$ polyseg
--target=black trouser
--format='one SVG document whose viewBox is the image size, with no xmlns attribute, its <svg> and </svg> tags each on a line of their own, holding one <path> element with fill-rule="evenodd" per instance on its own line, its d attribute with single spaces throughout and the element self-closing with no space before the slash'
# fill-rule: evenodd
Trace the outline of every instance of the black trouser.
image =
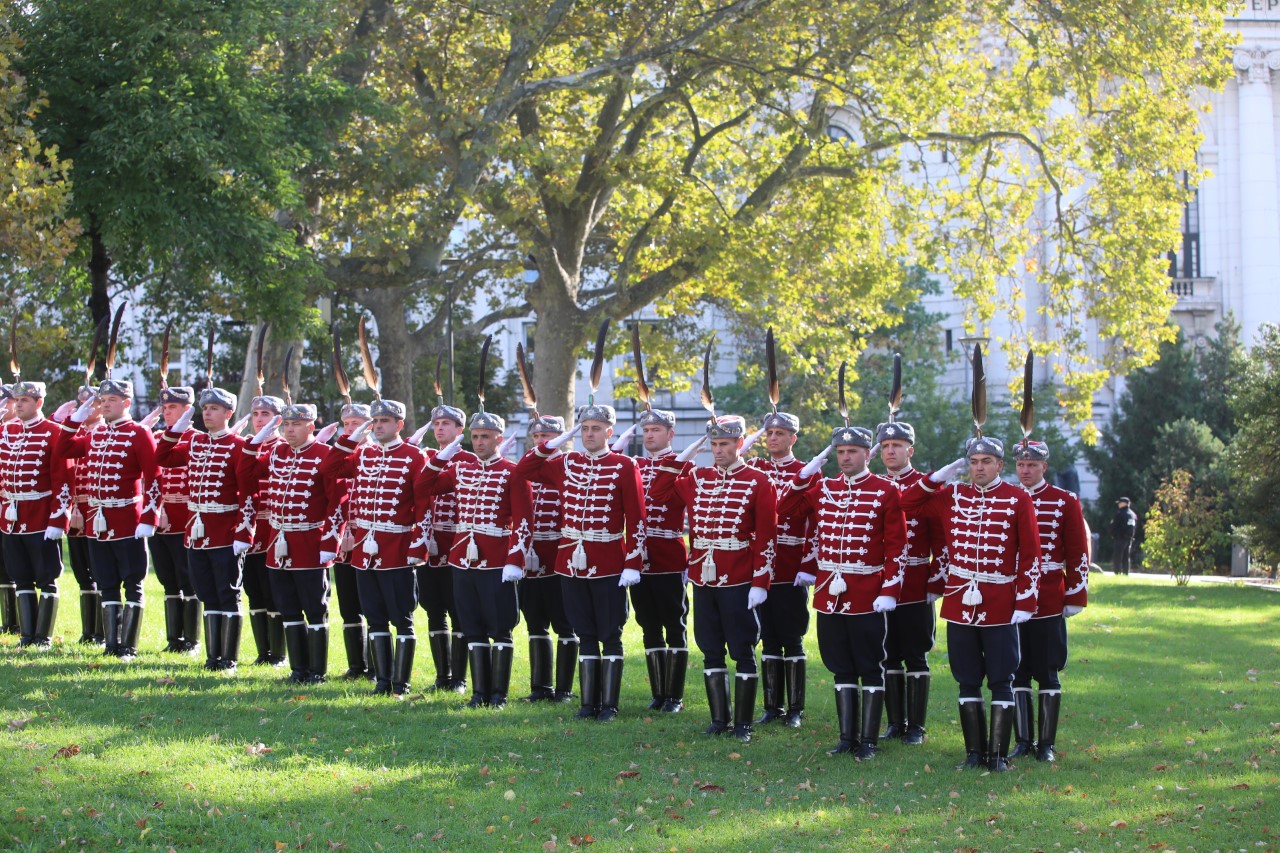
<svg viewBox="0 0 1280 853">
<path fill-rule="evenodd" d="M 467 643 L 486 642 L 511 643 L 513 630 L 519 619 L 516 583 L 503 583 L 500 569 L 464 569 L 454 566 L 453 590 L 458 616 L 458 626 Z"/>
<path fill-rule="evenodd" d="M 419 594 L 419 602 L 427 614 L 428 632 L 432 634 L 449 632 L 451 625 L 454 633 L 460 633 L 453 586 L 454 581 L 453 568 L 447 564 L 438 566 L 423 564 L 416 568 Z"/>
<path fill-rule="evenodd" d="M 1058 674 L 1067 664 L 1067 650 L 1066 617 L 1058 615 L 1053 617 L 1036 618 L 1018 625 L 1020 660 L 1013 682 L 1014 686 L 1028 688 L 1034 678 L 1040 690 L 1059 690 L 1061 686 Z"/>
<path fill-rule="evenodd" d="M 524 617 L 529 637 L 548 636 L 551 629 L 560 638 L 574 638 L 574 631 L 565 614 L 562 591 L 561 576 L 552 574 L 531 579 L 526 579 L 520 582 L 518 591 L 518 601 L 520 610 Z"/>
<path fill-rule="evenodd" d="M 927 655 L 934 645 L 936 621 L 933 605 L 925 601 L 901 605 L 887 614 L 887 630 L 885 642 L 886 659 L 885 666 L 887 670 L 917 673 L 929 671 Z"/>
<path fill-rule="evenodd" d="M 951 671 L 959 686 L 959 699 L 982 699 L 981 685 L 985 677 L 993 702 L 1013 703 L 1012 682 L 1020 663 L 1018 626 L 1010 625 L 978 627 L 947 622 L 948 653 Z"/>
<path fill-rule="evenodd" d="M 195 594 L 188 567 L 187 550 L 184 545 L 184 536 L 180 533 L 175 534 L 157 534 L 148 539 L 148 547 L 154 572 L 162 587 L 166 597 L 189 597 Z"/>
<path fill-rule="evenodd" d="M 278 606 L 283 622 L 301 622 L 304 614 L 307 622 L 313 626 L 328 626 L 329 581 L 327 568 L 310 569 L 269 569 L 269 581 L 272 587 L 273 600 Z"/>
<path fill-rule="evenodd" d="M 222 548 L 188 550 L 188 565 L 195 590 L 207 613 L 239 614 L 243 561 L 242 557 L 235 554 L 231 545 Z"/>
<path fill-rule="evenodd" d="M 755 647 L 759 639 L 760 628 L 756 613 L 747 607 L 750 584 L 727 587 L 693 586 L 694 630 L 695 641 L 704 659 L 704 669 L 722 669 L 726 667 L 726 647 L 729 657 L 733 659 L 738 673 L 756 673 Z"/>
<path fill-rule="evenodd" d="M 356 626 L 362 623 L 362 612 L 357 583 L 357 570 L 349 564 L 334 562 L 333 567 L 333 588 L 336 594 L 338 609 L 344 626 Z"/>
<path fill-rule="evenodd" d="M 417 605 L 417 588 L 414 567 L 404 567 L 394 569 L 366 570 L 357 570 L 357 581 L 360 599 L 370 635 L 376 633 L 387 634 L 393 626 L 400 637 L 414 637 L 413 615 Z"/>
<path fill-rule="evenodd" d="M 44 530 L 37 533 L 20 534 L 16 533 L 5 534 L 3 538 L 4 560 L 8 576 L 19 592 L 38 590 L 43 594 L 57 595 L 57 580 L 63 569 L 60 541 L 44 539 Z"/>
<path fill-rule="evenodd" d="M 258 553 L 247 553 L 243 555 L 243 569 L 242 586 L 248 602 L 249 613 L 280 613 L 273 596 L 273 587 L 269 577 L 272 570 L 267 568 L 265 551 Z"/>
<path fill-rule="evenodd" d="M 884 684 L 884 642 L 886 631 L 885 613 L 842 615 L 819 613 L 817 617 L 817 632 L 820 656 L 825 667 L 832 672 L 835 685 L 850 685 L 860 683 L 865 688 L 882 688 Z"/>
<path fill-rule="evenodd" d="M 630 598 L 637 622 L 642 629 L 643 643 L 646 650 L 666 648 L 683 649 L 687 648 L 687 627 L 688 599 L 682 572 L 645 574 L 640 582 L 630 587 Z"/>
<path fill-rule="evenodd" d="M 616 575 L 599 578 L 562 577 L 562 593 L 565 612 L 569 622 L 580 641 L 580 654 L 584 657 L 596 657 L 600 656 L 619 657 L 623 655 L 622 632 L 628 617 L 628 602 L 625 588 L 618 586 L 619 580 Z"/>
<path fill-rule="evenodd" d="M 82 592 L 89 592 L 97 589 L 90 567 L 88 538 L 83 536 L 68 536 L 67 541 L 69 560 L 74 577 L 79 587 Z"/>
<path fill-rule="evenodd" d="M 802 586 L 786 585 L 771 585 L 767 600 L 756 608 L 760 624 L 762 655 L 771 657 L 804 658 L 803 640 L 809 628 L 808 588 Z"/>
<path fill-rule="evenodd" d="M 148 568 L 146 549 L 142 539 L 128 538 L 104 541 L 93 538 L 87 539 L 91 571 L 104 603 L 120 603 L 122 588 L 124 600 L 138 604 L 143 603 L 143 584 Z"/>
<path fill-rule="evenodd" d="M 1114 542 L 1113 561 L 1113 571 L 1118 574 L 1129 574 L 1131 566 L 1131 555 L 1133 540 L 1133 536 L 1117 537 Z"/>
</svg>

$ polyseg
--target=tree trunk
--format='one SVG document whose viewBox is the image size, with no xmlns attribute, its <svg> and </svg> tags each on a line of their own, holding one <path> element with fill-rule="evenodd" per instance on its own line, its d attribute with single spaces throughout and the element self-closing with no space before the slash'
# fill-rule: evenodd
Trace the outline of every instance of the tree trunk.
<svg viewBox="0 0 1280 853">
<path fill-rule="evenodd" d="M 300 338 L 288 338 L 277 340 L 269 334 L 265 344 L 265 356 L 263 360 L 263 394 L 280 397 L 284 397 L 281 376 L 284 365 L 284 357 L 290 347 L 294 347 L 294 355 L 290 363 L 288 380 L 291 393 L 300 385 L 301 352 L 305 342 Z M 253 397 L 258 395 L 257 376 L 257 328 L 247 342 L 242 381 L 239 391 L 237 418 L 248 414 Z M 319 405 L 320 410 L 324 412 L 324 405 Z M 299 402 L 324 402 L 299 400 Z"/>
<path fill-rule="evenodd" d="M 402 288 L 372 288 L 359 291 L 358 301 L 372 312 L 377 324 L 377 336 L 370 335 L 370 347 L 377 350 L 375 365 L 381 375 L 381 396 L 404 403 L 407 413 L 406 421 L 411 424 L 417 420 L 415 413 L 412 374 L 414 360 L 412 344 L 405 315 L 404 292 Z"/>
</svg>

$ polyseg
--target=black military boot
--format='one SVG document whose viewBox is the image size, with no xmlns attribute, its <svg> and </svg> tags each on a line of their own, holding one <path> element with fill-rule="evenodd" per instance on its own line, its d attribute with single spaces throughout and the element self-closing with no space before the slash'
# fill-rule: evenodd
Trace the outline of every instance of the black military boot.
<svg viewBox="0 0 1280 853">
<path fill-rule="evenodd" d="M 17 612 L 20 638 L 19 643 L 20 647 L 35 645 L 35 634 L 37 617 L 39 608 L 35 590 L 25 590 L 17 593 Z"/>
<path fill-rule="evenodd" d="M 556 645 L 555 676 L 555 687 L 552 701 L 559 703 L 567 703 L 575 697 L 573 690 L 574 677 L 577 669 L 579 644 L 576 638 L 568 639 L 561 639 Z"/>
<path fill-rule="evenodd" d="M 1009 744 L 1015 716 L 1015 707 L 1011 704 L 991 702 L 990 734 L 988 741 L 988 769 L 994 772 L 1009 771 L 1012 767 L 1008 759 Z"/>
<path fill-rule="evenodd" d="M 287 653 L 285 642 L 283 619 L 282 615 L 278 613 L 268 613 L 267 629 L 268 645 L 268 664 L 279 667 L 287 664 Z"/>
<path fill-rule="evenodd" d="M 1055 743 L 1061 704 L 1061 691 L 1040 691 L 1039 696 L 1039 732 L 1036 757 L 1038 761 L 1051 762 L 1056 761 Z"/>
<path fill-rule="evenodd" d="M 490 706 L 499 709 L 505 708 L 510 687 L 514 649 L 512 643 L 495 643 L 491 646 L 490 669 L 490 687 L 489 702 Z"/>
<path fill-rule="evenodd" d="M 451 634 L 446 631 L 428 632 L 429 649 L 435 674 L 435 681 L 426 689 L 430 691 L 449 690 L 452 680 L 450 646 Z"/>
<path fill-rule="evenodd" d="M 416 648 L 416 638 L 411 636 L 397 636 L 392 671 L 392 697 L 400 698 L 408 694 L 410 689 L 410 680 Z"/>
<path fill-rule="evenodd" d="M 302 684 L 307 682 L 310 674 L 307 636 L 307 627 L 305 622 L 292 622 L 284 625 L 286 648 L 291 672 L 287 679 L 290 683 Z"/>
<path fill-rule="evenodd" d="M 309 674 L 307 682 L 314 684 L 327 682 L 327 666 L 329 646 L 329 629 L 327 624 L 315 626 L 310 626 L 307 631 L 307 649 Z"/>
<path fill-rule="evenodd" d="M 552 684 L 553 654 L 553 640 L 547 635 L 529 636 L 528 643 L 530 678 L 530 692 L 522 701 L 533 702 L 550 700 L 555 696 Z"/>
<path fill-rule="evenodd" d="M 1014 720 L 1013 725 L 1015 745 L 1008 757 L 1013 758 L 1034 755 L 1036 750 L 1033 731 L 1034 725 L 1030 688 L 1021 688 L 1015 687 L 1013 691 L 1014 703 Z"/>
<path fill-rule="evenodd" d="M 683 696 L 685 687 L 689 656 L 688 650 L 683 648 L 668 649 L 669 655 L 667 662 L 666 683 L 664 690 L 665 700 L 662 710 L 667 713 L 679 713 L 683 708 Z"/>
<path fill-rule="evenodd" d="M 223 614 L 223 629 L 219 670 L 234 671 L 237 667 L 241 640 L 243 616 L 238 612 Z"/>
<path fill-rule="evenodd" d="M 136 659 L 144 609 L 141 603 L 126 603 L 122 613 L 121 630 L 121 636 L 118 655 L 121 660 L 130 661 Z"/>
<path fill-rule="evenodd" d="M 122 614 L 122 604 L 118 602 L 104 602 L 103 607 L 104 639 L 103 656 L 118 656 L 120 647 L 120 630 Z"/>
<path fill-rule="evenodd" d="M 884 705 L 887 722 L 886 728 L 880 740 L 887 741 L 903 738 L 906 732 L 906 679 L 904 670 L 885 671 L 884 678 Z"/>
<path fill-rule="evenodd" d="M 669 651 L 665 648 L 645 650 L 646 667 L 652 698 L 646 710 L 660 710 L 665 704 L 666 671 L 669 661 Z"/>
<path fill-rule="evenodd" d="M 57 594 L 44 593 L 40 596 L 35 623 L 34 646 L 41 648 L 50 648 L 52 644 L 52 634 L 56 621 L 59 599 Z"/>
<path fill-rule="evenodd" d="M 755 673 L 748 675 L 738 674 L 735 679 L 733 719 L 733 736 L 742 743 L 748 743 L 752 740 L 754 714 L 759 678 Z"/>
<path fill-rule="evenodd" d="M 580 709 L 575 715 L 575 719 L 594 719 L 600 711 L 601 682 L 601 659 L 596 656 L 582 656 L 579 660 Z"/>
<path fill-rule="evenodd" d="M 192 596 L 183 599 L 183 650 L 189 653 L 197 650 L 200 643 L 200 631 L 202 619 L 202 605 L 197 597 Z"/>
<path fill-rule="evenodd" d="M 600 708 L 596 718 L 598 722 L 610 722 L 618 717 L 621 684 L 624 662 L 622 656 L 606 656 L 601 659 L 601 691 Z"/>
<path fill-rule="evenodd" d="M 357 680 L 369 677 L 370 671 L 367 655 L 368 645 L 365 623 L 359 623 L 343 625 L 343 639 L 348 668 L 340 677 L 346 680 Z"/>
<path fill-rule="evenodd" d="M 468 646 L 461 633 L 453 633 L 450 638 L 450 654 L 451 660 L 450 669 L 452 679 L 448 688 L 458 694 L 465 694 L 467 687 L 467 673 L 469 654 Z"/>
<path fill-rule="evenodd" d="M 375 695 L 391 695 L 392 661 L 392 639 L 390 633 L 376 633 L 369 636 L 370 658 L 372 662 L 375 679 L 375 686 L 372 692 Z"/>
<path fill-rule="evenodd" d="M 728 682 L 729 676 L 728 671 L 720 668 L 715 670 L 704 670 L 704 679 L 711 719 L 711 723 L 704 732 L 709 735 L 719 735 L 731 730 L 730 720 L 731 712 L 729 701 Z"/>
<path fill-rule="evenodd" d="M 184 621 L 183 616 L 183 599 L 176 595 L 166 595 L 163 602 L 166 639 L 166 645 L 162 650 L 166 652 L 180 652 L 185 650 L 183 634 Z"/>
<path fill-rule="evenodd" d="M 78 642 L 84 644 L 92 644 L 101 641 L 101 596 L 95 591 L 82 590 L 80 594 L 80 613 L 82 632 Z"/>
<path fill-rule="evenodd" d="M 254 665 L 267 665 L 272 663 L 269 633 L 269 616 L 265 610 L 250 610 L 248 618 L 256 651 Z"/>
<path fill-rule="evenodd" d="M 902 743 L 910 745 L 919 745 L 924 743 L 926 734 L 925 722 L 926 718 L 931 677 L 929 673 L 910 673 L 906 679 L 906 730 L 902 738 Z"/>
<path fill-rule="evenodd" d="M 771 656 L 763 656 L 761 662 L 761 669 L 760 678 L 756 681 L 762 681 L 763 705 L 763 714 L 756 723 L 763 725 L 784 717 L 783 705 L 784 687 L 784 677 L 783 658 Z"/>
<path fill-rule="evenodd" d="M 11 634 L 16 634 L 20 633 L 17 613 L 16 584 L 9 583 L 0 586 L 0 633 Z"/>
<path fill-rule="evenodd" d="M 784 659 L 784 671 L 786 678 L 787 711 L 785 721 L 786 726 L 792 728 L 800 728 L 804 717 L 806 694 L 806 659 L 802 657 Z"/>
<path fill-rule="evenodd" d="M 218 670 L 221 666 L 221 648 L 223 633 L 224 614 L 220 612 L 206 611 L 204 615 L 205 644 L 206 658 L 204 668 L 210 670 Z"/>
<path fill-rule="evenodd" d="M 489 643 L 483 643 L 477 642 L 468 644 L 469 657 L 471 673 L 472 696 L 466 707 L 474 709 L 486 706 L 489 702 L 491 694 L 491 676 L 492 654 Z"/>
<path fill-rule="evenodd" d="M 960 701 L 959 706 L 959 715 L 966 752 L 966 759 L 957 769 L 981 768 L 986 766 L 987 749 L 985 709 L 981 698 L 970 701 Z"/>
<path fill-rule="evenodd" d="M 873 759 L 878 751 L 878 738 L 885 699 L 884 690 L 863 689 L 861 700 L 861 724 L 859 742 L 854 757 L 860 761 Z"/>
<path fill-rule="evenodd" d="M 859 690 L 857 685 L 838 685 L 835 690 L 835 701 L 839 732 L 839 740 L 836 746 L 826 752 L 829 755 L 852 753 L 857 749 L 857 728 L 859 724 Z"/>
</svg>

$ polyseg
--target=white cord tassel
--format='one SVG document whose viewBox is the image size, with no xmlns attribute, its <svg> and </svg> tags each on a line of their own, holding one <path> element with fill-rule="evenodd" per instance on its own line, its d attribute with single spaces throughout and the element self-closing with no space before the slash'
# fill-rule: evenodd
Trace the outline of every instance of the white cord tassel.
<svg viewBox="0 0 1280 853">
<path fill-rule="evenodd" d="M 5 510 L 5 517 L 8 522 L 16 522 L 18 519 L 18 514 L 16 506 L 16 503 L 10 502 Z"/>
<path fill-rule="evenodd" d="M 539 574 L 543 571 L 540 560 L 535 549 L 531 547 L 528 553 L 527 560 L 528 570 L 530 574 Z"/>
<path fill-rule="evenodd" d="M 962 603 L 966 606 L 976 606 L 982 604 L 983 598 L 976 580 L 970 582 L 962 597 Z"/>
<path fill-rule="evenodd" d="M 587 563 L 586 552 L 581 540 L 579 540 L 571 556 L 571 568 L 576 571 L 581 571 L 586 569 Z"/>
<path fill-rule="evenodd" d="M 435 557 L 439 555 L 439 548 L 432 532 L 428 532 L 427 537 L 427 551 L 430 556 Z"/>
<path fill-rule="evenodd" d="M 714 560 L 713 551 L 709 548 L 705 554 L 703 562 L 701 579 L 703 584 L 713 584 L 716 580 L 717 567 Z"/>
<path fill-rule="evenodd" d="M 378 544 L 376 538 L 375 531 L 370 530 L 366 536 L 362 543 L 365 554 L 371 557 L 376 556 L 379 552 Z"/>
<path fill-rule="evenodd" d="M 281 563 L 288 557 L 288 548 L 287 539 L 283 530 L 277 533 L 275 544 L 275 556 L 277 563 Z"/>
<path fill-rule="evenodd" d="M 95 534 L 101 534 L 106 532 L 108 528 L 104 509 L 100 507 L 95 514 L 93 529 Z"/>
<path fill-rule="evenodd" d="M 828 586 L 828 593 L 833 596 L 839 596 L 847 591 L 847 585 L 843 577 L 843 573 L 837 570 L 833 575 L 832 579 Z"/>
<path fill-rule="evenodd" d="M 189 533 L 189 538 L 193 541 L 199 539 L 205 538 L 205 527 L 199 512 L 193 516 Z"/>
<path fill-rule="evenodd" d="M 468 564 L 473 564 L 477 562 L 479 558 L 478 548 L 474 538 L 474 534 L 469 534 L 468 544 L 466 549 L 465 558 Z"/>
</svg>

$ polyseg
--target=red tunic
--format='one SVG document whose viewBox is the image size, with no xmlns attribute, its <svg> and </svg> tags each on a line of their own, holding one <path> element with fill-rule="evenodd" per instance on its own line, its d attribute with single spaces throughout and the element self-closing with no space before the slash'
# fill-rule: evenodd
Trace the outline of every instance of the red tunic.
<svg viewBox="0 0 1280 853">
<path fill-rule="evenodd" d="M 216 433 L 206 433 L 194 430 L 179 433 L 169 430 L 163 434 L 156 453 L 159 467 L 186 467 L 189 519 L 186 526 L 185 546 L 196 551 L 231 547 L 235 541 L 251 542 L 250 533 L 241 526 L 241 507 L 238 472 L 245 439 L 226 430 Z"/>
<path fill-rule="evenodd" d="M 84 458 L 85 489 L 88 499 L 85 505 L 84 517 L 86 533 L 101 541 L 111 541 L 134 537 L 139 524 L 154 525 L 159 502 L 155 442 L 151 432 L 126 414 L 117 420 L 88 428 L 68 423 L 62 425 L 67 458 Z"/>
<path fill-rule="evenodd" d="M 507 564 L 524 567 L 525 553 L 531 541 L 531 501 L 528 483 L 515 474 L 516 464 L 496 454 L 485 461 L 467 453 L 460 461 L 456 457 L 440 465 L 434 456 L 427 461 L 420 475 L 420 489 L 434 496 L 456 494 L 457 529 L 448 556 L 448 564 L 463 570 L 500 570 Z"/>
<path fill-rule="evenodd" d="M 48 528 L 68 529 L 72 500 L 69 465 L 62 452 L 63 430 L 41 414 L 29 421 L 11 420 L 5 423 L 0 438 L 0 529 L 7 534 L 23 534 L 42 533 Z"/>
<path fill-rule="evenodd" d="M 778 531 L 775 541 L 775 554 L 772 580 L 776 583 L 792 584 L 806 556 L 808 542 L 813 533 L 813 510 L 807 502 L 791 505 L 790 511 L 784 512 L 780 505 L 778 515 Z M 784 492 L 790 489 L 795 477 L 805 465 L 789 455 L 786 461 L 776 462 L 771 458 L 759 458 L 750 460 L 748 464 L 767 474 L 777 497 L 781 502 Z"/>
<path fill-rule="evenodd" d="M 559 547 L 560 533 L 562 525 L 561 499 L 559 491 L 553 487 L 535 483 L 531 483 L 531 521 L 530 530 L 532 542 L 526 556 L 525 579 L 556 578 L 554 570 Z M 646 544 L 652 541 L 646 538 Z"/>
<path fill-rule="evenodd" d="M 873 601 L 880 596 L 900 597 L 905 572 L 903 565 L 907 550 L 907 529 L 898 494 L 891 481 L 865 470 L 853 476 L 797 478 L 792 489 L 783 496 L 779 509 L 780 513 L 795 513 L 805 506 L 816 520 L 817 569 L 812 607 L 821 614 L 854 615 L 873 613 Z"/>
<path fill-rule="evenodd" d="M 274 533 L 269 524 L 270 512 L 263 497 L 259 493 L 262 484 L 259 480 L 252 482 L 241 482 L 241 525 L 243 529 L 251 532 L 252 540 L 248 554 L 264 554 L 274 539 Z M 257 447 L 258 455 L 267 454 L 284 441 L 278 433 L 273 433 Z"/>
<path fill-rule="evenodd" d="M 945 590 L 946 570 L 946 544 L 944 530 L 926 514 L 913 511 L 905 513 L 907 529 L 907 555 L 904 563 L 905 575 L 898 603 L 905 605 L 926 601 L 929 594 L 941 596 Z M 898 473 L 888 472 L 883 476 L 895 486 L 900 494 L 924 476 L 923 472 L 908 466 Z"/>
<path fill-rule="evenodd" d="M 1060 615 L 1064 604 L 1086 607 L 1089 564 L 1089 543 L 1080 502 L 1072 492 L 1047 484 L 1043 479 L 1039 485 L 1027 490 L 1035 506 L 1041 547 L 1039 594 L 1034 619 Z"/>
<path fill-rule="evenodd" d="M 659 463 L 673 460 L 676 454 L 668 449 L 657 456 L 636 458 L 635 462 L 640 473 L 646 508 L 645 531 L 645 550 L 643 568 L 644 574 L 666 574 L 683 572 L 688 566 L 688 551 L 686 537 L 686 525 L 687 509 L 683 498 L 677 493 L 672 493 L 664 500 L 655 499 L 652 488 L 654 479 L 659 469 Z M 684 463 L 680 473 L 686 473 L 692 467 L 691 463 Z"/>
<path fill-rule="evenodd" d="M 941 614 L 944 620 L 962 625 L 989 626 L 1010 624 L 1014 609 L 1034 612 L 1040 575 L 1039 566 L 1040 545 L 1035 512 L 1030 496 L 1020 487 L 998 480 L 983 489 L 964 482 L 938 487 L 925 477 L 902 493 L 904 510 L 927 514 L 946 530 L 948 571 Z"/>
<path fill-rule="evenodd" d="M 258 445 L 245 443 L 238 472 L 242 491 L 258 495 L 258 503 L 267 513 L 266 520 L 258 523 L 256 535 L 263 535 L 267 541 L 266 564 L 269 568 L 301 570 L 323 568 L 333 563 L 320 560 L 320 551 L 338 553 L 344 529 L 343 505 L 346 496 L 341 479 L 336 481 L 321 472 L 322 461 L 332 452 L 329 447 L 313 439 L 297 450 L 282 440 Z"/>
<path fill-rule="evenodd" d="M 344 436 L 338 438 L 320 468 L 328 479 L 349 479 L 347 512 L 354 543 L 350 558 L 353 567 L 366 570 L 387 570 L 408 567 L 411 559 L 426 560 L 425 542 L 418 536 L 417 523 L 426 514 L 427 505 L 415 494 L 415 484 L 426 460 L 422 452 L 398 438 L 386 445 L 376 442 L 366 442 L 356 447 Z"/>
<path fill-rule="evenodd" d="M 160 502 L 157 515 L 157 534 L 168 535 L 184 535 L 191 516 L 188 505 L 187 482 L 187 468 L 183 466 L 159 468 L 157 479 L 160 495 Z M 184 433 L 179 443 L 189 442 L 189 433 Z"/>
<path fill-rule="evenodd" d="M 712 466 L 692 468 L 688 471 L 672 456 L 659 463 L 652 487 L 653 497 L 661 502 L 678 494 L 690 509 L 692 547 L 688 578 L 696 585 L 726 587 L 748 584 L 768 589 L 773 570 L 775 539 L 777 531 L 777 506 L 776 495 L 767 475 L 739 459 L 727 469 Z"/>
<path fill-rule="evenodd" d="M 90 483 L 89 470 L 84 457 L 69 460 L 69 480 L 72 484 L 73 507 L 70 512 L 70 519 L 69 536 L 86 536 L 89 532 L 85 523 L 85 518 L 88 512 L 89 490 Z M 88 428 L 90 432 L 103 426 L 102 422 L 98 421 L 93 426 Z M 185 494 L 182 501 L 185 508 Z"/>
<path fill-rule="evenodd" d="M 449 491 L 443 494 L 419 496 L 419 500 L 427 500 L 428 511 L 422 520 L 420 536 L 424 537 L 428 558 L 427 563 L 433 567 L 449 567 L 449 555 L 453 545 L 457 528 L 457 516 L 456 495 Z M 477 457 L 468 451 L 459 450 L 451 460 L 456 465 L 464 460 L 478 461 Z M 428 461 L 434 458 L 438 451 L 434 449 L 427 449 L 425 454 Z"/>
</svg>

